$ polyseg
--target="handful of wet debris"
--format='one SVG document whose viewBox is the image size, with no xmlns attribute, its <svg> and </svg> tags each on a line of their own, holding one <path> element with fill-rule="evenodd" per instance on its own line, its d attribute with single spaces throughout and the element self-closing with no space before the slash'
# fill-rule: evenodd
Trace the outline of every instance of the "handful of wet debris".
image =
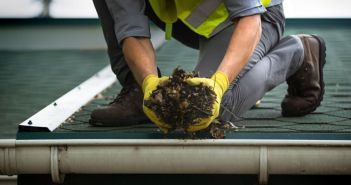
<svg viewBox="0 0 351 185">
<path fill-rule="evenodd" d="M 196 77 L 198 76 L 191 73 L 186 73 L 183 69 L 176 68 L 173 73 L 170 77 L 170 79 L 159 85 L 156 90 L 153 91 L 149 99 L 144 102 L 144 105 L 154 111 L 157 116 L 163 121 L 171 125 L 172 127 L 171 131 L 177 129 L 182 129 L 185 133 L 189 126 L 197 123 L 198 119 L 205 118 L 212 116 L 212 109 L 214 101 L 216 101 L 216 95 L 213 90 L 209 87 L 202 84 L 196 85 L 189 85 L 186 81 L 187 79 Z"/>
</svg>

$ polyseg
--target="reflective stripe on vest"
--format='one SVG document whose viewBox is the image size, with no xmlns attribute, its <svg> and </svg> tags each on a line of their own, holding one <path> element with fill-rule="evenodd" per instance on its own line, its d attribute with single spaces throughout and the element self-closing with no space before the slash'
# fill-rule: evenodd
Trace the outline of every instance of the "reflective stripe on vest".
<svg viewBox="0 0 351 185">
<path fill-rule="evenodd" d="M 217 33 L 221 30 L 227 26 L 232 24 L 232 20 L 229 20 L 229 15 L 227 10 L 222 0 L 149 0 L 150 4 L 152 8 L 156 14 L 162 21 L 166 23 L 166 39 L 169 40 L 171 36 L 172 30 L 172 23 L 176 22 L 177 18 L 178 18 L 193 31 L 202 36 L 208 38 Z M 261 2 L 266 8 L 272 0 L 261 0 Z"/>
<path fill-rule="evenodd" d="M 222 0 L 211 0 L 209 1 L 205 1 L 195 8 L 191 13 L 185 20 L 187 22 L 191 25 L 196 28 L 200 26 L 203 22 L 205 22 L 208 17 L 212 14 L 220 4 Z"/>
<path fill-rule="evenodd" d="M 200 35 L 204 36 L 204 37 L 208 38 L 232 23 L 229 19 L 229 15 L 227 10 L 221 0 L 201 0 L 197 7 L 193 8 L 191 12 L 183 14 L 179 14 L 177 11 L 178 18 L 192 30 Z M 268 6 L 271 0 L 261 0 L 261 3 L 266 7 Z M 184 0 L 176 0 L 176 6 L 178 6 L 177 2 L 178 3 L 184 3 Z"/>
<path fill-rule="evenodd" d="M 227 21 L 226 26 L 227 26 L 233 23 L 228 20 L 229 14 L 222 0 L 192 0 L 191 6 L 187 6 L 185 2 L 189 0 L 174 0 L 177 8 L 177 15 L 179 19 L 193 31 L 202 36 L 207 38 L 211 37 L 214 33 L 214 31 L 218 26 Z"/>
</svg>

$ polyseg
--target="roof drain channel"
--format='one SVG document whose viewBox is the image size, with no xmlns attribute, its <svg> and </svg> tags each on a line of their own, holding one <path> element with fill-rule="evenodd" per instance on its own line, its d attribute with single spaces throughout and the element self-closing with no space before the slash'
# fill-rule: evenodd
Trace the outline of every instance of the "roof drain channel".
<svg viewBox="0 0 351 185">
<path fill-rule="evenodd" d="M 260 159 L 259 180 L 259 184 L 262 185 L 266 185 L 268 182 L 268 175 L 269 177 L 268 168 L 268 157 L 267 146 L 261 146 L 260 149 Z"/>
<path fill-rule="evenodd" d="M 50 158 L 51 164 L 50 168 L 51 170 L 51 174 L 52 180 L 54 183 L 61 184 L 64 182 L 65 174 L 61 174 L 59 168 L 59 151 L 57 146 L 52 146 L 50 149 Z"/>
</svg>

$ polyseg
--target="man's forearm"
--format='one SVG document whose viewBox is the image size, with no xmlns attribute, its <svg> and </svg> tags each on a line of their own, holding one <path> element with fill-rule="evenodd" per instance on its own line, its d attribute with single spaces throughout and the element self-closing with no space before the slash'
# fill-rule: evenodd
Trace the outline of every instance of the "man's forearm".
<svg viewBox="0 0 351 185">
<path fill-rule="evenodd" d="M 125 39 L 124 38 L 122 47 L 124 55 L 128 65 L 132 72 L 134 76 L 134 77 L 139 85 L 142 85 L 143 80 L 146 76 L 150 74 L 154 74 L 157 75 L 157 69 L 155 59 L 155 52 L 151 42 L 149 38 L 135 37 L 129 37 Z"/>
<path fill-rule="evenodd" d="M 240 72 L 246 64 L 253 52 L 256 46 L 260 39 L 261 35 L 261 22 L 260 15 L 254 15 L 252 16 L 244 17 L 239 20 L 234 31 L 229 44 L 225 55 L 218 69 L 220 71 L 224 72 L 228 77 L 230 82 L 235 79 Z"/>
</svg>

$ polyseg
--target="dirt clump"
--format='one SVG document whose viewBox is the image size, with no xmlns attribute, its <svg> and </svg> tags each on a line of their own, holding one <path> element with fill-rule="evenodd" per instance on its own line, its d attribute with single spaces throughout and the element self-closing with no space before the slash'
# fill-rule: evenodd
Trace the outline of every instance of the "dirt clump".
<svg viewBox="0 0 351 185">
<path fill-rule="evenodd" d="M 186 81 L 187 79 L 197 77 L 194 73 L 186 73 L 183 69 L 176 68 L 173 73 L 168 80 L 158 85 L 157 89 L 153 91 L 149 99 L 144 102 L 144 105 L 154 111 L 158 118 L 164 122 L 172 126 L 171 131 L 177 129 L 181 129 L 186 132 L 187 128 L 191 125 L 198 123 L 198 119 L 205 118 L 212 116 L 212 109 L 214 101 L 216 101 L 216 95 L 210 87 L 206 86 L 201 83 L 197 85 L 189 85 Z"/>
</svg>

